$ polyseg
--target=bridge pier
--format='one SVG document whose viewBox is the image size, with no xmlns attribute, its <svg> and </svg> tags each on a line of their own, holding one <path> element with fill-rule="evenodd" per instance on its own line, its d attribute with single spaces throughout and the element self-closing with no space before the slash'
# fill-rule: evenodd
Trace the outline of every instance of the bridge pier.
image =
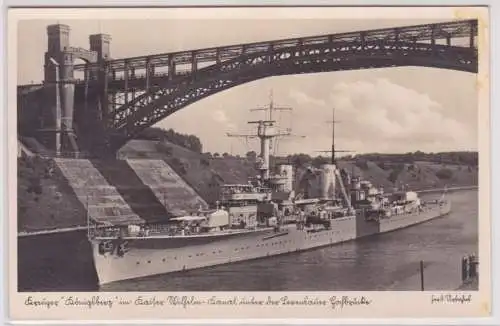
<svg viewBox="0 0 500 326">
<path fill-rule="evenodd" d="M 88 150 L 92 152 L 100 151 L 97 149 L 104 146 L 106 130 L 108 126 L 108 120 L 112 109 L 113 95 L 109 91 L 108 85 L 110 74 L 116 75 L 116 71 L 112 70 L 107 66 L 106 61 L 110 59 L 110 49 L 111 35 L 101 33 L 90 35 L 89 38 L 90 50 L 96 53 L 96 61 L 98 64 L 95 73 L 95 78 L 96 82 L 92 83 L 93 93 L 89 98 L 90 104 L 86 111 L 86 125 L 84 136 Z"/>
<path fill-rule="evenodd" d="M 92 103 L 90 115 L 88 118 L 88 128 L 85 132 L 92 137 L 94 136 L 94 132 L 105 127 L 105 122 L 109 114 L 107 95 L 108 90 L 107 87 L 109 70 L 105 63 L 110 57 L 110 45 L 111 37 L 106 34 L 94 34 L 89 36 L 90 50 L 95 52 L 97 55 L 96 61 L 98 65 L 96 70 L 94 79 L 99 82 L 92 85 L 95 89 L 93 96 L 91 98 Z"/>
<path fill-rule="evenodd" d="M 79 151 L 73 126 L 74 101 L 75 81 L 73 77 L 73 54 L 69 47 L 69 26 L 59 24 L 47 26 L 48 40 L 48 50 L 45 54 L 44 107 L 44 117 L 41 128 L 39 130 L 39 137 L 41 141 L 45 146 L 59 154 L 63 152 L 69 152 L 73 153 Z"/>
<path fill-rule="evenodd" d="M 53 151 L 58 155 L 78 155 L 82 146 L 87 148 L 88 143 L 86 138 L 102 129 L 102 122 L 106 115 L 108 101 L 103 101 L 95 94 L 101 94 L 107 88 L 97 86 L 93 81 L 103 80 L 102 70 L 94 67 L 84 71 L 85 84 L 76 94 L 76 85 L 77 81 L 74 77 L 74 59 L 82 59 L 86 64 L 99 62 L 103 62 L 109 58 L 109 50 L 110 36 L 103 34 L 92 35 L 89 37 L 90 43 L 90 50 L 79 48 L 71 47 L 69 43 L 69 26 L 61 24 L 47 26 L 48 42 L 48 48 L 45 54 L 44 81 L 44 94 L 42 114 L 43 118 L 38 133 L 38 138 L 49 150 Z"/>
</svg>

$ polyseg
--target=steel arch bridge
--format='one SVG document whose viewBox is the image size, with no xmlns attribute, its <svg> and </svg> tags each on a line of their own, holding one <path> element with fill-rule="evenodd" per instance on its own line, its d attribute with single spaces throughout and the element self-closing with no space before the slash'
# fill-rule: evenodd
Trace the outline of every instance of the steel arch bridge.
<svg viewBox="0 0 500 326">
<path fill-rule="evenodd" d="M 272 76 L 390 67 L 411 66 L 431 67 L 477 73 L 478 67 L 478 55 L 474 40 L 477 33 L 477 20 L 432 24 L 312 37 L 243 45 L 170 55 L 166 56 L 171 75 L 174 71 L 173 61 L 182 62 L 182 57 L 191 64 L 192 70 L 186 74 L 164 76 L 151 87 L 145 87 L 145 92 L 118 106 L 112 108 L 108 126 L 118 137 L 113 139 L 113 147 L 119 147 L 147 127 L 151 126 L 173 113 L 196 101 L 241 84 Z M 193 63 L 201 60 L 214 61 L 216 63 L 201 69 L 196 69 Z M 465 39 L 465 45 L 452 45 L 452 40 Z M 123 79 L 123 83 L 116 83 L 116 87 L 123 89 L 130 80 Z M 143 80 L 143 85 L 152 82 Z M 142 86 L 133 86 L 134 90 Z"/>
<path fill-rule="evenodd" d="M 100 109 L 100 124 L 105 132 L 99 136 L 105 138 L 106 148 L 116 150 L 145 129 L 192 103 L 214 94 L 245 83 L 272 76 L 392 67 L 413 66 L 428 67 L 478 73 L 478 51 L 476 43 L 478 20 L 463 20 L 449 22 L 298 38 L 246 44 L 111 60 L 102 58 L 102 48 L 97 48 L 102 59 L 97 62 L 75 65 L 73 70 L 85 72 L 84 80 L 76 81 L 76 90 L 84 93 L 85 102 L 97 104 Z"/>
</svg>

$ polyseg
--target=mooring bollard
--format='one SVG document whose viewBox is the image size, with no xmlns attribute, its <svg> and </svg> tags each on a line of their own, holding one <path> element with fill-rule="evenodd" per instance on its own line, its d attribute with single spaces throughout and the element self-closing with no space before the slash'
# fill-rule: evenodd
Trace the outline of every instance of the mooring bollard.
<svg viewBox="0 0 500 326">
<path fill-rule="evenodd" d="M 478 277 L 478 258 L 474 255 L 476 254 L 470 254 L 468 255 L 463 257 L 462 260 L 462 282 L 468 282 Z"/>
<path fill-rule="evenodd" d="M 473 254 L 469 256 L 469 266 L 470 264 L 469 271 L 469 278 L 471 279 L 476 278 L 478 273 L 477 274 L 478 262 L 477 257 Z"/>
<path fill-rule="evenodd" d="M 421 291 L 424 291 L 424 263 L 421 259 L 420 264 L 420 269 L 421 285 Z"/>
<path fill-rule="evenodd" d="M 467 255 L 462 258 L 462 282 L 465 282 L 468 278 L 468 266 L 469 264 Z"/>
</svg>

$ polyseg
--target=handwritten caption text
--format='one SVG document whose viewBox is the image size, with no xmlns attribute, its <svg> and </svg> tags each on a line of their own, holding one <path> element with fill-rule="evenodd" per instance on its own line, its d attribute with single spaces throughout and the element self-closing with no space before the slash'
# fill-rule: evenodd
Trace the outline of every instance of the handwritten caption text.
<svg viewBox="0 0 500 326">
<path fill-rule="evenodd" d="M 310 296 L 298 297 L 281 296 L 275 297 L 269 296 L 265 297 L 247 296 L 218 297 L 218 296 L 199 297 L 195 296 L 150 296 L 142 295 L 132 298 L 124 298 L 117 296 L 110 297 L 95 295 L 87 297 L 68 295 L 55 299 L 46 297 L 40 298 L 33 296 L 29 296 L 25 299 L 24 304 L 29 307 L 48 309 L 64 307 L 81 307 L 90 309 L 95 308 L 111 308 L 119 306 L 165 307 L 170 306 L 186 308 L 205 305 L 214 306 L 286 306 L 290 307 L 311 306 L 320 306 L 333 309 L 341 309 L 352 306 L 368 306 L 373 302 L 365 296 L 331 296 L 327 298 L 323 298 Z"/>
</svg>

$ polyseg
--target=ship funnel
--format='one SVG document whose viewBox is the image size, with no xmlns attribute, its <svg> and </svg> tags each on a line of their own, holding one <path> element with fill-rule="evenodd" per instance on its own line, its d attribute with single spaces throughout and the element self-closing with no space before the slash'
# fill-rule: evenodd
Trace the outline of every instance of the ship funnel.
<svg viewBox="0 0 500 326">
<path fill-rule="evenodd" d="M 336 188 L 335 176 L 336 166 L 333 164 L 324 164 L 319 168 L 321 169 L 320 186 L 320 197 L 324 199 L 331 199 L 335 197 L 335 186 Z"/>
</svg>

